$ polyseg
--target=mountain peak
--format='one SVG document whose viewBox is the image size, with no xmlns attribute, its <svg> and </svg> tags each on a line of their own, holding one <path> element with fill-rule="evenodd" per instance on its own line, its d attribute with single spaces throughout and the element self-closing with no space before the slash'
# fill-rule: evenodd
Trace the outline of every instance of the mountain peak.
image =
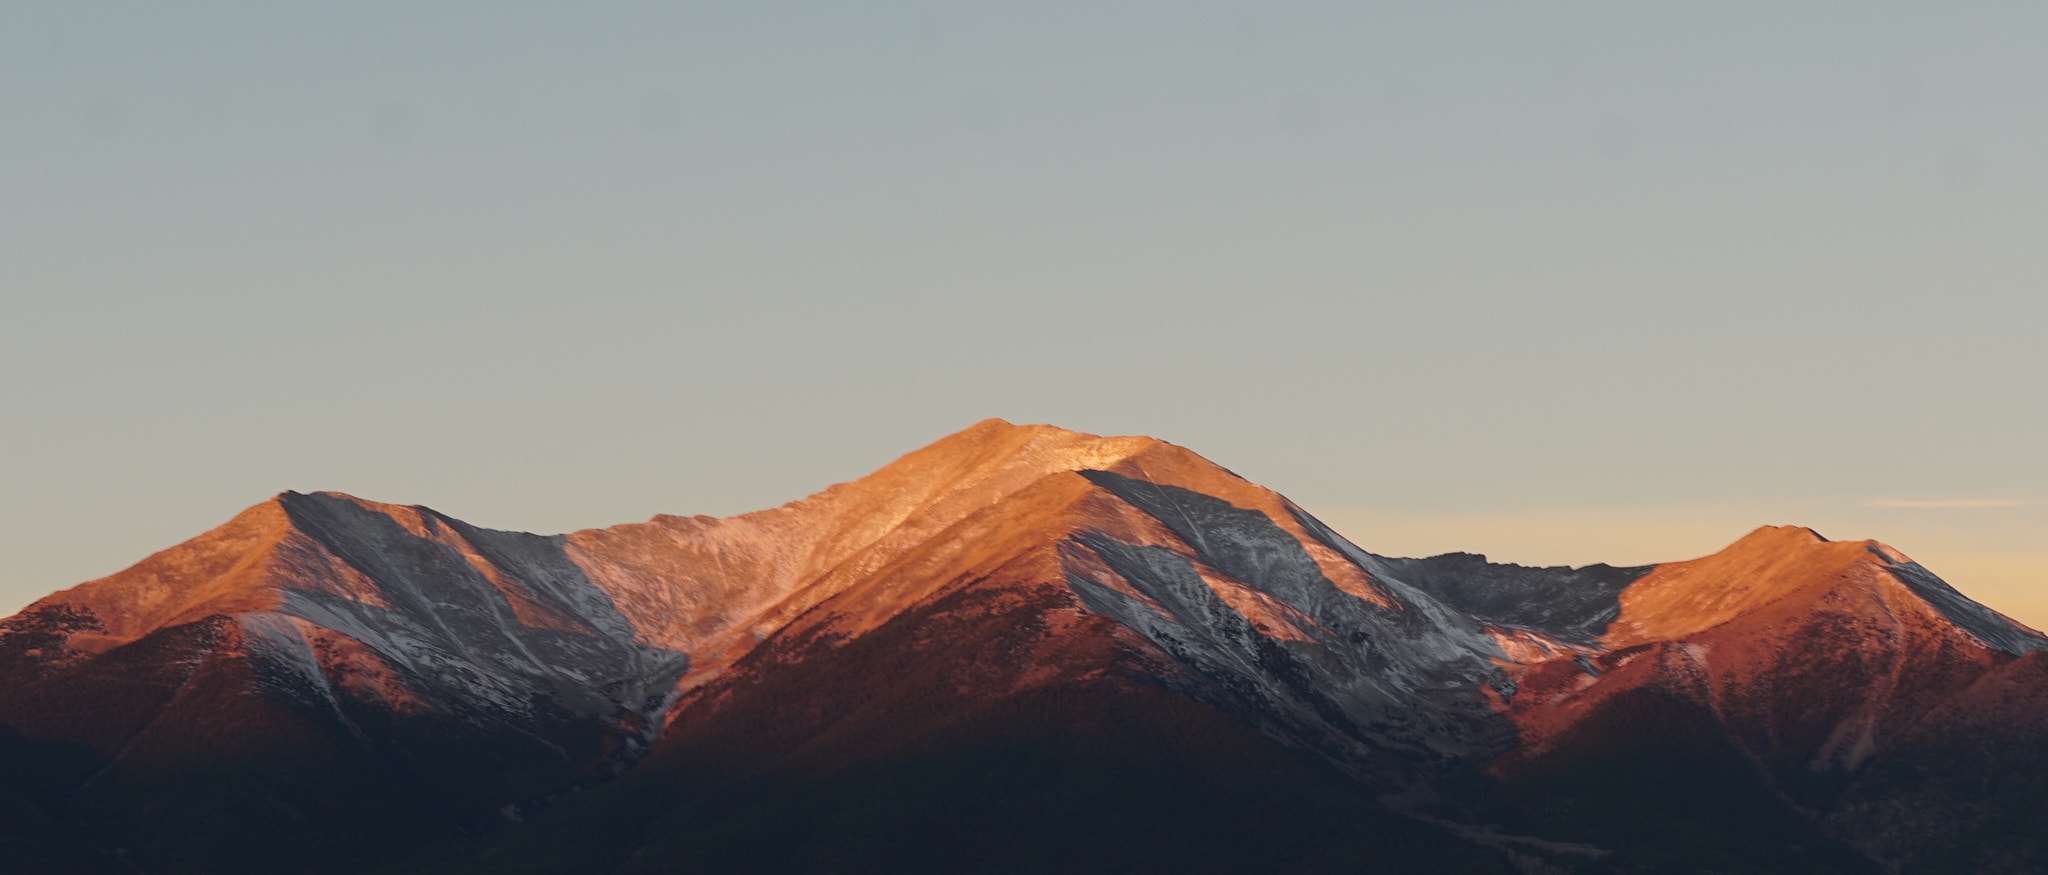
<svg viewBox="0 0 2048 875">
<path fill-rule="evenodd" d="M 280 751 L 329 750 L 334 766 L 268 753 L 312 837 L 350 841 L 405 820 L 320 783 L 323 775 L 395 775 L 391 784 L 365 779 L 363 799 L 426 799 L 415 779 L 457 793 L 436 816 L 464 827 L 624 772 L 697 786 L 749 774 L 840 778 L 901 763 L 926 772 L 937 747 L 1013 753 L 1019 740 L 1137 751 L 1229 727 L 1228 754 L 1173 766 L 1190 775 L 1265 748 L 1306 754 L 1366 800 L 1407 811 L 1383 790 L 1482 764 L 1485 774 L 1517 781 L 1582 762 L 1631 764 L 1637 745 L 1706 745 L 1720 777 L 1759 775 L 1771 792 L 1718 797 L 1743 813 L 1781 795 L 1867 834 L 1866 803 L 1805 795 L 1814 773 L 1917 767 L 1925 744 L 2008 727 L 2048 690 L 2047 639 L 1967 599 L 1898 551 L 1875 541 L 1832 542 L 1805 526 L 1762 526 L 1703 559 L 1631 568 L 1520 568 L 1466 553 L 1405 560 L 1371 555 L 1281 496 L 1171 442 L 985 419 L 864 475 L 779 507 L 731 517 L 675 517 L 549 536 L 481 529 L 422 506 L 379 503 L 336 492 L 282 492 L 213 530 L 115 575 L 51 596 L 0 630 L 0 722 L 37 739 L 86 740 L 112 763 L 81 779 L 97 788 L 211 760 L 164 751 L 246 756 L 274 736 Z M 1861 791 L 1926 811 L 1950 796 L 1911 792 L 1881 773 Z M 1432 814 L 1402 828 L 1438 824 L 1490 846 L 1509 839 L 1490 826 L 1467 831 Z M 192 809 L 216 833 L 246 822 L 181 800 L 154 810 Z M 966 769 L 973 800 L 1015 794 Z M 1538 848 L 1580 835 L 1523 821 Z M 325 828 L 345 808 L 373 828 Z M 1035 842 L 1061 830 L 1004 821 Z M 205 839 L 231 856 L 242 846 L 220 834 Z M 136 782 L 123 798 L 168 799 Z M 1668 799 L 1673 783 L 1660 778 L 1646 798 Z M 1994 702 L 1978 717 L 1954 703 Z M 1755 834 L 1737 823 L 1715 840 Z M 1477 796 L 1469 811 L 1504 810 Z"/>
<path fill-rule="evenodd" d="M 1916 601 L 1928 616 L 1942 619 L 1992 648 L 2015 654 L 2048 646 L 2039 634 L 1971 601 L 1898 550 L 1877 540 L 1832 541 L 1802 526 L 1762 526 L 1709 557 L 1660 565 L 1620 594 L 1620 616 L 1607 628 L 1606 645 L 1619 649 L 1650 642 L 1680 640 L 1740 618 L 1755 618 L 1801 609 L 1814 599 L 1827 598 L 1869 603 L 1871 612 L 1889 617 Z"/>
<path fill-rule="evenodd" d="M 92 611 L 103 628 L 74 637 L 70 647 L 93 652 L 131 641 L 162 626 L 196 620 L 217 606 L 224 610 L 263 610 L 275 602 L 260 591 L 260 556 L 288 537 L 295 525 L 286 507 L 288 492 L 247 508 L 212 530 L 152 555 L 119 572 L 54 593 L 31 606 L 66 605 Z"/>
<path fill-rule="evenodd" d="M 1774 525 L 1766 524 L 1758 527 L 1731 544 L 1727 549 L 1766 550 L 1773 548 L 1809 544 L 1833 543 L 1812 528 L 1796 525 Z"/>
<path fill-rule="evenodd" d="M 1609 646 L 1619 648 L 1660 640 L 1677 640 L 1753 612 L 1805 588 L 1833 586 L 1853 575 L 1862 566 L 1873 564 L 1873 556 L 1863 543 L 1829 541 L 1811 529 L 1798 526 L 1762 526 L 1709 557 L 1660 565 L 1620 594 L 1621 613 L 1605 635 Z"/>
<path fill-rule="evenodd" d="M 1100 436 L 1047 424 L 1013 424 L 998 417 L 983 420 L 910 453 L 871 475 L 877 476 L 906 463 L 913 466 L 930 463 L 939 459 L 975 458 L 992 459 L 1015 454 L 1045 469 L 1079 470 L 1102 467 L 1135 453 L 1165 443 L 1149 436 Z"/>
</svg>

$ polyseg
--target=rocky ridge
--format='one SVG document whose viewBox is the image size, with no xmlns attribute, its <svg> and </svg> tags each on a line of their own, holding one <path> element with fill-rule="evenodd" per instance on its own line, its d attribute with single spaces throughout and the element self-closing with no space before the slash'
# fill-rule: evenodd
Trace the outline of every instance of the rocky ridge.
<svg viewBox="0 0 2048 875">
<path fill-rule="evenodd" d="M 1865 867 L 2024 871 L 2045 859 L 2029 816 L 1961 800 L 1978 787 L 2019 798 L 2040 785 L 2048 639 L 1969 600 L 1894 549 L 1874 542 L 1829 542 L 1807 529 L 1765 527 L 1706 559 L 1639 568 L 1519 568 L 1464 553 L 1410 560 L 1371 555 L 1285 499 L 1170 443 L 989 421 L 910 454 L 869 476 L 772 510 L 723 519 L 683 516 L 550 537 L 479 529 L 431 510 L 288 492 L 124 572 L 46 597 L 0 628 L 0 716 L 20 757 L 74 756 L 78 770 L 23 784 L 20 804 L 61 826 L 65 840 L 0 842 L 0 853 L 165 871 L 428 865 L 452 869 L 597 815 L 638 826 L 603 848 L 624 872 L 665 852 L 709 862 L 724 832 L 693 826 L 656 841 L 653 824 L 738 788 L 795 787 L 785 797 L 848 792 L 849 775 L 932 774 L 934 759 L 1004 750 L 1126 750 L 1129 757 L 1184 756 L 1180 771 L 1221 769 L 1214 746 L 1192 752 L 1133 728 L 1166 719 L 1185 738 L 1229 738 L 1228 756 L 1328 771 L 1357 822 L 1409 823 L 1477 871 L 1653 871 L 1671 847 L 1600 827 L 1642 815 L 1755 834 L 1732 865 L 1763 871 L 1861 871 Z M 232 802 L 175 788 L 259 761 L 270 764 L 235 787 L 300 813 L 276 845 L 222 843 Z M 352 817 L 382 823 L 355 803 L 399 788 L 419 801 L 384 842 L 322 856 L 308 852 Z M 1627 779 L 1588 779 L 1620 765 L 1701 776 L 1703 809 L 1660 814 Z M 137 799 L 186 798 L 169 814 Z"/>
</svg>

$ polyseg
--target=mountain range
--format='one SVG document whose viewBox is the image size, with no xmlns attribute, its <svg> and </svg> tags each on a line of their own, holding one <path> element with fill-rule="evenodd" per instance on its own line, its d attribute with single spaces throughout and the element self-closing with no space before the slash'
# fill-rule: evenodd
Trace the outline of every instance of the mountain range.
<svg viewBox="0 0 2048 875">
<path fill-rule="evenodd" d="M 2048 638 L 1969 599 L 1890 545 L 1830 540 L 1799 526 L 1760 528 L 1709 557 L 1646 567 L 1523 568 L 1464 553 L 1397 559 L 1367 552 L 1284 498 L 1171 443 L 988 420 L 800 502 L 731 518 L 677 517 L 551 536 L 481 529 L 426 508 L 288 491 L 120 573 L 53 594 L 0 623 L 0 869 L 9 872 L 1185 872 L 1256 866 L 1278 872 L 2041 872 L 2048 853 Z"/>
</svg>

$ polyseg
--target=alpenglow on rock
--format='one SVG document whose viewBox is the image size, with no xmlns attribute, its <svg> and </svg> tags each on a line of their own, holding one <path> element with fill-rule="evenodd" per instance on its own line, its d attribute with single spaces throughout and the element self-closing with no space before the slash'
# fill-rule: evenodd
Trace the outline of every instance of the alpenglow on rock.
<svg viewBox="0 0 2048 875">
<path fill-rule="evenodd" d="M 989 420 L 805 500 L 733 518 L 676 517 L 554 536 L 482 530 L 429 509 L 287 492 L 125 571 L 54 594 L 0 624 L 0 811 L 0 872 L 416 872 L 1205 871 L 1248 864 L 1281 871 L 1624 872 L 2035 872 L 2048 866 L 2048 639 L 1972 601 L 1892 547 L 1767 526 L 1706 558 L 1644 567 L 1527 568 L 1465 554 L 1405 559 L 1371 554 L 1294 504 L 1176 445 Z"/>
</svg>

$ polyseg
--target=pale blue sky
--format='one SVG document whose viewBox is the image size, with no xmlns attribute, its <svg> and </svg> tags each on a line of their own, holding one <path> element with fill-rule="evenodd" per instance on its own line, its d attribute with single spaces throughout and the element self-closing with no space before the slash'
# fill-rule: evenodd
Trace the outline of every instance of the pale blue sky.
<svg viewBox="0 0 2048 875">
<path fill-rule="evenodd" d="M 2048 6 L 1527 4 L 579 4 L 114 4 L 11 2 L 0 11 L 0 610 L 129 564 L 282 489 L 330 489 L 437 508 L 483 525 L 553 532 L 671 513 L 733 513 L 795 499 L 987 416 L 1171 439 L 1293 497 L 1383 553 L 1461 547 L 1519 561 L 1646 561 L 1702 554 L 1766 521 L 1890 541 L 1996 607 L 2048 624 L 2048 507 L 2048 368 L 2048 52 Z M 1960 499 L 2023 503 L 1953 507 L 1874 506 Z"/>
</svg>

